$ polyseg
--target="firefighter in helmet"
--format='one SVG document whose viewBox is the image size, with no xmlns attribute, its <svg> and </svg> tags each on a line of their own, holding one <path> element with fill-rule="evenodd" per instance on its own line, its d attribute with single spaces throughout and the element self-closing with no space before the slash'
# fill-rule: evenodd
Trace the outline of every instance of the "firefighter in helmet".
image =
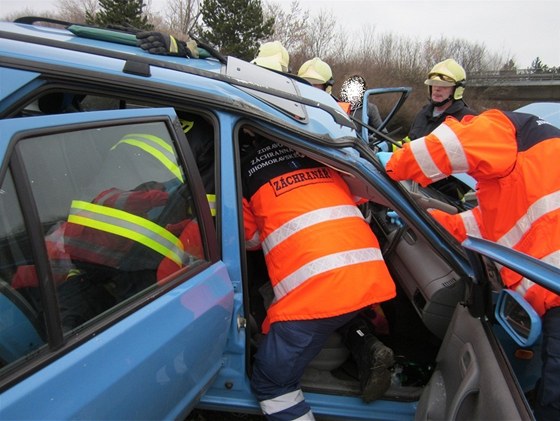
<svg viewBox="0 0 560 421">
<path fill-rule="evenodd" d="M 408 139 L 413 140 L 426 135 L 431 132 L 438 126 L 448 117 L 450 116 L 460 120 L 466 115 L 475 115 L 478 113 L 469 108 L 463 99 L 463 95 L 466 84 L 466 73 L 462 66 L 452 59 L 447 59 L 436 64 L 430 71 L 424 84 L 428 86 L 429 98 L 430 103 L 423 107 L 416 116 L 408 134 Z"/>
</svg>

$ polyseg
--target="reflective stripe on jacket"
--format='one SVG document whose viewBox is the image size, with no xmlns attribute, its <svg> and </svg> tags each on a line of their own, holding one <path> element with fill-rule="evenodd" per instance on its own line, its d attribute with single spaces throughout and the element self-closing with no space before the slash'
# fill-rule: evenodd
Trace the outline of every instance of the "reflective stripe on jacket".
<svg viewBox="0 0 560 421">
<path fill-rule="evenodd" d="M 304 320 L 331 317 L 354 311 L 371 304 L 387 300 L 395 296 L 395 287 L 381 254 L 378 242 L 356 206 L 347 185 L 337 172 L 301 156 L 285 147 L 272 143 L 268 143 L 259 148 L 244 171 L 245 194 L 249 193 L 249 200 L 245 202 L 244 211 L 246 238 L 254 247 L 256 237 L 262 246 L 275 297 L 262 328 L 267 333 L 270 323 L 286 320 Z"/>
<path fill-rule="evenodd" d="M 452 234 L 459 242 L 463 242 L 468 236 L 480 238 L 486 238 L 483 234 L 482 219 L 479 206 L 473 209 L 456 214 L 449 214 L 440 210 L 430 210 L 430 214 Z"/>
<path fill-rule="evenodd" d="M 476 117 L 467 116 L 460 122 L 450 118 L 427 136 L 405 145 L 402 150 L 395 152 L 387 164 L 387 173 L 395 180 L 413 179 L 424 186 L 454 173 L 465 172 L 477 180 L 477 193 L 483 237 L 560 267 L 560 167 L 557 162 L 560 151 L 560 129 L 535 116 L 520 113 L 489 110 Z M 560 297 L 535 285 L 523 289 L 527 299 L 541 315 L 549 308 L 560 305 Z M 514 289 L 521 285 L 522 279 L 520 275 L 506 268 L 502 268 L 501 273 L 504 284 Z"/>
<path fill-rule="evenodd" d="M 99 194 L 92 203 L 73 200 L 67 221 L 47 236 L 46 240 L 49 257 L 55 260 L 71 259 L 116 268 L 120 267 L 124 258 L 134 244 L 139 244 L 154 251 L 161 256 L 169 257 L 180 264 L 186 258 L 179 239 L 162 227 L 145 218 L 147 212 L 165 204 L 168 198 L 167 192 L 155 189 L 144 191 L 128 191 L 112 188 Z M 153 262 L 146 261 L 145 264 L 152 266 Z M 136 270 L 146 269 L 139 265 Z"/>
<path fill-rule="evenodd" d="M 112 150 L 123 144 L 129 145 L 138 148 L 152 156 L 166 168 L 178 179 L 182 182 L 184 182 L 184 180 L 180 166 L 177 164 L 177 160 L 172 145 L 171 145 L 158 137 L 150 134 L 127 134 L 116 144 L 110 149 Z"/>
</svg>

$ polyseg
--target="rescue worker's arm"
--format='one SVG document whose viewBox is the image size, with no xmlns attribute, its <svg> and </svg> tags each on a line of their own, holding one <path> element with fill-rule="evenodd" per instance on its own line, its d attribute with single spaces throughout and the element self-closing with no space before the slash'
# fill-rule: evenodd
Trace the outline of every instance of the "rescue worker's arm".
<svg viewBox="0 0 560 421">
<path fill-rule="evenodd" d="M 128 197 L 122 209 L 133 214 L 141 215 L 154 208 L 165 205 L 167 203 L 169 196 L 167 192 L 158 190 L 150 190 L 152 191 L 138 192 L 132 192 Z"/>
<path fill-rule="evenodd" d="M 510 120 L 497 110 L 490 110 L 478 116 L 466 116 L 460 122 L 453 118 L 449 118 L 431 133 L 424 137 L 405 144 L 402 149 L 396 151 L 387 164 L 386 169 L 389 176 L 396 180 L 413 180 L 424 186 L 444 178 L 453 173 L 467 173 L 478 180 L 500 177 L 508 174 L 515 164 L 517 153 L 517 146 L 515 136 L 515 129 Z"/>
<path fill-rule="evenodd" d="M 260 232 L 257 225 L 255 217 L 252 211 L 249 203 L 247 199 L 243 198 L 242 200 L 243 208 L 244 227 L 245 233 L 245 244 L 247 249 L 252 251 L 257 250 L 261 248 L 260 237 Z"/>
<path fill-rule="evenodd" d="M 463 242 L 467 237 L 467 235 L 474 237 L 483 238 L 483 228 L 480 210 L 480 207 L 476 207 L 471 210 L 462 212 L 457 214 L 449 214 L 440 210 L 434 209 L 429 210 L 430 214 L 449 232 L 460 242 Z"/>
</svg>

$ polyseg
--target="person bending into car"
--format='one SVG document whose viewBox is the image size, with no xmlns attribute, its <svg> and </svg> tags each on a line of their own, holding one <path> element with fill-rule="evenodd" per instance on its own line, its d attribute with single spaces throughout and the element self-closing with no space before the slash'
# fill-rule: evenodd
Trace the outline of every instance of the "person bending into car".
<svg viewBox="0 0 560 421">
<path fill-rule="evenodd" d="M 557 161 L 560 154 L 560 129 L 533 115 L 492 109 L 477 116 L 466 116 L 460 121 L 450 118 L 428 135 L 405 145 L 393 154 L 386 165 L 387 175 L 396 180 L 414 180 L 424 187 L 451 174 L 466 172 L 477 181 L 478 208 L 455 215 L 449 215 L 439 211 L 430 212 L 461 242 L 468 235 L 481 237 L 530 255 L 554 266 L 560 267 L 560 167 Z M 540 420 L 559 420 L 560 414 L 560 296 L 524 278 L 510 269 L 502 267 L 500 273 L 505 286 L 518 292 L 529 302 L 543 319 L 543 358 L 542 376 L 537 387 L 536 417 Z"/>
<path fill-rule="evenodd" d="M 314 419 L 300 388 L 300 380 L 308 363 L 317 355 L 333 332 L 355 317 L 365 307 L 393 298 L 395 294 L 395 287 L 381 254 L 378 242 L 354 201 L 348 186 L 336 171 L 302 155 L 287 147 L 260 136 L 246 133 L 251 145 L 242 158 L 243 206 L 246 246 L 250 251 L 262 247 L 274 297 L 262 326 L 264 336 L 255 356 L 251 384 L 263 412 L 269 420 Z M 368 345 L 379 370 L 387 370 L 393 363 L 393 352 L 378 341 Z"/>
</svg>

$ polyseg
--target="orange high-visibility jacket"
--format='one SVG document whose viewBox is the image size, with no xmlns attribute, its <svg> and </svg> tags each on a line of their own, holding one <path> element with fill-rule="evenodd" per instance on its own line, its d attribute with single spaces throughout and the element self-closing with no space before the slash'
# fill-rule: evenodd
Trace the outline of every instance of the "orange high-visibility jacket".
<svg viewBox="0 0 560 421">
<path fill-rule="evenodd" d="M 395 296 L 395 287 L 381 254 L 378 242 L 354 201 L 347 185 L 337 172 L 299 154 L 288 148 L 270 141 L 260 143 L 245 161 L 243 170 L 244 184 L 244 216 L 247 248 L 262 247 L 275 298 L 267 313 L 267 318 L 263 324 L 263 332 L 267 332 L 271 323 L 290 320 L 305 320 L 332 317 L 358 310 L 369 305 L 387 300 Z"/>
<path fill-rule="evenodd" d="M 460 242 L 464 241 L 468 236 L 480 238 L 488 238 L 484 234 L 482 220 L 482 216 L 480 212 L 480 208 L 478 206 L 473 209 L 456 214 L 449 214 L 443 211 L 435 209 L 430 210 L 430 214 L 441 224 Z"/>
<path fill-rule="evenodd" d="M 395 180 L 412 179 L 425 186 L 454 173 L 466 172 L 477 180 L 477 194 L 479 207 L 470 215 L 458 215 L 447 218 L 447 224 L 439 214 L 436 218 L 451 228 L 458 238 L 472 231 L 473 225 L 458 230 L 459 218 L 470 217 L 472 221 L 478 219 L 480 236 L 508 247 L 518 250 L 560 268 L 560 167 L 557 160 L 560 155 L 560 129 L 533 115 L 495 110 L 489 110 L 478 116 L 468 116 L 459 121 L 449 118 L 430 134 L 406 145 L 392 156 L 386 167 L 387 173 Z M 505 285 L 522 293 L 541 316 L 549 309 L 560 305 L 559 296 L 523 278 L 518 274 L 506 268 L 501 268 L 502 279 Z"/>
</svg>

